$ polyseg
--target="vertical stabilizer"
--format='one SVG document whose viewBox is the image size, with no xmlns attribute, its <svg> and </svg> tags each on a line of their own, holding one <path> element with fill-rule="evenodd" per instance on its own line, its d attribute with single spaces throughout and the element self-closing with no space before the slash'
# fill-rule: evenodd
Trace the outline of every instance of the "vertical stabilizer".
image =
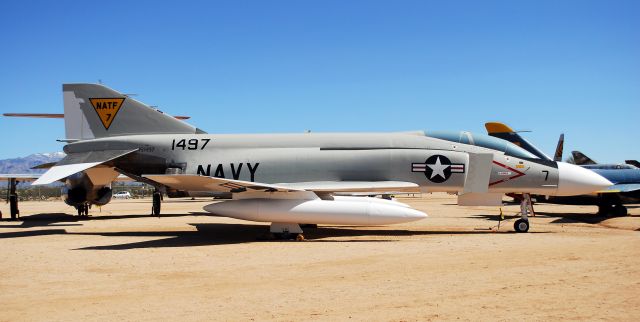
<svg viewBox="0 0 640 322">
<path fill-rule="evenodd" d="M 554 161 L 562 161 L 563 150 L 564 144 L 564 134 L 562 133 L 559 138 L 555 152 L 554 157 Z"/>
<path fill-rule="evenodd" d="M 508 141 L 517 145 L 541 159 L 551 161 L 549 157 L 522 137 L 515 131 L 504 123 L 496 122 L 488 122 L 484 124 L 488 134 L 491 136 Z"/>
<path fill-rule="evenodd" d="M 63 84 L 64 113 L 66 138 L 70 140 L 78 140 L 125 135 L 146 134 L 186 134 L 203 132 L 188 124 L 160 111 L 150 107 L 127 96 L 100 84 Z"/>
<path fill-rule="evenodd" d="M 574 162 L 574 164 L 579 165 L 588 165 L 597 164 L 597 162 L 596 162 L 584 154 L 579 151 L 572 151 L 572 155 Z"/>
<path fill-rule="evenodd" d="M 636 160 L 625 160 L 625 162 L 626 164 L 635 166 L 636 168 L 640 168 L 640 162 Z"/>
</svg>

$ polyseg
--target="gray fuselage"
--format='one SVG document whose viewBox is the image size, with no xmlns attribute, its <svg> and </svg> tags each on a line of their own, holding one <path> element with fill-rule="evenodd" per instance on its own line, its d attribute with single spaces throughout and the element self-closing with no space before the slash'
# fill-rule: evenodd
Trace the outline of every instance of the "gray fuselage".
<svg viewBox="0 0 640 322">
<path fill-rule="evenodd" d="M 491 171 L 486 192 L 511 193 L 531 193 L 553 195 L 558 188 L 558 168 L 556 163 L 529 158 L 521 158 L 483 147 L 426 137 L 423 132 L 405 133 L 314 133 L 292 134 L 244 134 L 240 135 L 218 134 L 177 134 L 133 135 L 86 140 L 69 144 L 63 149 L 68 153 L 102 150 L 139 149 L 135 153 L 109 163 L 124 172 L 136 175 L 174 173 L 194 174 L 265 183 L 283 183 L 321 181 L 403 181 L 417 183 L 423 192 L 463 192 L 467 175 L 487 170 L 475 168 L 477 163 L 469 161 L 476 155 L 491 155 L 493 161 L 487 164 Z"/>
</svg>

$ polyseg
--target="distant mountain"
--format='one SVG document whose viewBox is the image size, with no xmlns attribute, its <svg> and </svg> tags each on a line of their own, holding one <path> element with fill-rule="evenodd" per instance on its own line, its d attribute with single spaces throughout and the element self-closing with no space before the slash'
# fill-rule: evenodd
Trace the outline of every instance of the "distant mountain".
<svg viewBox="0 0 640 322">
<path fill-rule="evenodd" d="M 62 152 L 54 152 L 52 153 L 39 153 L 30 155 L 25 157 L 19 158 L 0 160 L 0 173 L 7 174 L 13 174 L 20 173 L 24 174 L 33 173 L 42 173 L 46 170 L 35 170 L 31 169 L 31 167 L 45 163 L 56 162 L 63 158 L 66 154 Z"/>
</svg>

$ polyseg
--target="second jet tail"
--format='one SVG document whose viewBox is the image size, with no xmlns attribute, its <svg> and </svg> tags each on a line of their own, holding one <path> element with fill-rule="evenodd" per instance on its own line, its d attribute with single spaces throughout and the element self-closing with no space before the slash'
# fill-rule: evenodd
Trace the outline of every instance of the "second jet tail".
<svg viewBox="0 0 640 322">
<path fill-rule="evenodd" d="M 496 122 L 488 122 L 484 124 L 489 135 L 498 138 L 508 141 L 517 145 L 541 159 L 549 161 L 553 161 L 551 158 L 530 143 L 522 137 L 515 131 L 504 123 Z"/>
<path fill-rule="evenodd" d="M 563 150 L 564 146 L 564 133 L 562 133 L 559 138 L 554 156 L 554 161 L 562 161 Z"/>
<path fill-rule="evenodd" d="M 581 152 L 579 151 L 574 151 L 570 152 L 572 153 L 573 160 L 576 165 L 590 165 L 597 164 L 597 162 L 593 160 Z"/>
</svg>

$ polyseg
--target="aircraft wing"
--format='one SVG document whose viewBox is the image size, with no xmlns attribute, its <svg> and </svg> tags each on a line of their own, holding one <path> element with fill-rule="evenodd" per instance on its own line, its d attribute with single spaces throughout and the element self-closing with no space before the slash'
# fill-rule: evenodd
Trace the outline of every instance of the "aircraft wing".
<svg viewBox="0 0 640 322">
<path fill-rule="evenodd" d="M 143 175 L 143 177 L 174 189 L 188 191 L 201 191 L 224 192 L 242 192 L 251 190 L 255 191 L 276 192 L 274 191 L 286 192 L 303 191 L 302 189 L 288 188 L 283 186 L 236 180 L 197 175 L 190 175 L 181 174 L 177 175 Z"/>
<path fill-rule="evenodd" d="M 419 186 L 415 183 L 395 181 L 322 181 L 320 182 L 309 182 L 287 183 L 279 183 L 280 186 L 316 192 L 333 192 L 356 193 L 419 193 Z"/>
<path fill-rule="evenodd" d="M 606 189 L 597 192 L 600 193 L 619 193 L 632 192 L 640 190 L 640 183 L 629 183 L 625 184 L 624 183 L 620 184 L 616 184 L 606 188 Z"/>
<path fill-rule="evenodd" d="M 16 179 L 19 181 L 24 182 L 28 182 L 37 180 L 41 175 L 42 174 L 0 174 L 0 181 L 7 181 L 11 179 Z"/>
<path fill-rule="evenodd" d="M 333 181 L 284 183 L 269 184 L 196 175 L 182 175 L 144 175 L 143 177 L 177 190 L 194 191 L 235 192 L 254 191 L 273 192 L 277 191 L 284 192 L 298 192 L 303 191 L 341 193 L 376 193 L 409 192 L 419 192 L 419 186 L 415 183 L 392 181 L 377 181 L 373 182 L 355 181 Z"/>
</svg>

